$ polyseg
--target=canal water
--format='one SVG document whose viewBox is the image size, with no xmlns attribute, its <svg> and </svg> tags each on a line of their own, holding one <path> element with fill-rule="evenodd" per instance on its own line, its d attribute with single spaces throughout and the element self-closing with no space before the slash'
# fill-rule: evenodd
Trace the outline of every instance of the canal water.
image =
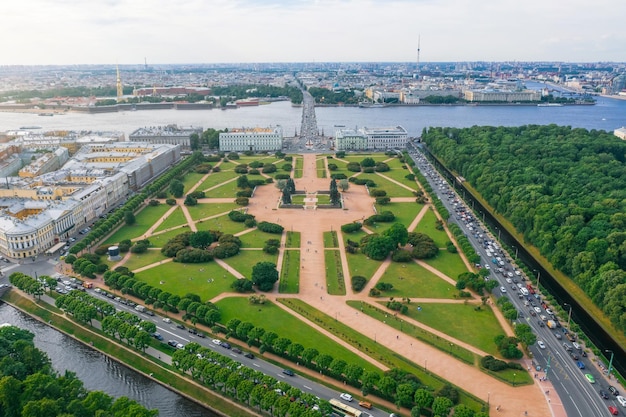
<svg viewBox="0 0 626 417">
<path fill-rule="evenodd" d="M 68 370 L 76 373 L 77 377 L 82 380 L 86 389 L 103 391 L 115 398 L 125 396 L 138 402 L 150 409 L 158 409 L 160 417 L 217 417 L 217 415 L 189 400 L 165 388 L 159 384 L 93 350 L 58 331 L 28 316 L 6 304 L 2 303 L 0 307 L 0 323 L 7 323 L 30 331 L 35 334 L 34 342 L 36 347 L 47 353 L 51 360 L 54 369 L 61 374 Z"/>
</svg>

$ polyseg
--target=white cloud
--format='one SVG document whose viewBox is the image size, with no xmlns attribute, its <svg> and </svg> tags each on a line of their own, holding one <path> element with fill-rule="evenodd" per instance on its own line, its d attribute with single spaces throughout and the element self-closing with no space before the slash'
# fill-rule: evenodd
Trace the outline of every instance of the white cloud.
<svg viewBox="0 0 626 417">
<path fill-rule="evenodd" d="M 511 0 L 488 0 L 479 2 L 466 0 L 179 0 L 8 0 L 3 6 L 3 24 L 0 28 L 0 64 L 142 63 L 145 56 L 152 63 L 312 61 L 412 61 L 416 59 L 417 37 L 421 35 L 421 61 L 496 60 L 562 60 L 569 61 L 624 60 L 623 52 L 626 48 L 626 39 L 618 11 L 623 8 L 620 0 L 599 0 L 591 7 L 581 0 L 561 1 L 528 0 L 523 3 Z"/>
</svg>

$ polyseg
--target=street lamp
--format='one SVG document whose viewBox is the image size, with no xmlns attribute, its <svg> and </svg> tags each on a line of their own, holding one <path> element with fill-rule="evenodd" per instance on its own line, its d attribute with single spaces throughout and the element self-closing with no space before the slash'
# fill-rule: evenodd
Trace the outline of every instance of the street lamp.
<svg viewBox="0 0 626 417">
<path fill-rule="evenodd" d="M 497 227 L 494 228 L 498 231 L 498 240 L 500 240 L 501 236 L 501 229 L 500 229 Z"/>
<path fill-rule="evenodd" d="M 488 409 L 489 409 L 490 403 L 490 392 L 488 392 L 487 408 Z"/>
<path fill-rule="evenodd" d="M 516 246 L 512 245 L 512 248 L 516 249 L 515 250 L 515 258 L 519 257 L 518 256 L 518 248 Z"/>
<path fill-rule="evenodd" d="M 424 366 L 425 373 L 428 373 L 427 368 L 427 361 L 425 358 L 425 368 Z"/>
<path fill-rule="evenodd" d="M 568 318 L 568 322 L 567 326 L 569 330 L 570 328 L 571 317 L 572 311 L 572 306 L 570 304 L 566 303 L 564 303 L 564 306 L 568 306 L 569 308 Z"/>
<path fill-rule="evenodd" d="M 513 373 L 513 386 L 515 386 L 515 383 L 516 373 Z"/>
<path fill-rule="evenodd" d="M 608 349 L 604 351 L 606 352 L 610 352 L 611 354 L 608 370 L 608 376 L 610 380 L 610 378 L 612 368 L 612 364 L 614 356 L 614 352 L 612 350 L 608 350 Z"/>
<path fill-rule="evenodd" d="M 537 289 L 540 290 L 540 285 L 539 287 L 540 279 L 540 271 L 538 270 L 532 270 L 537 273 Z"/>
</svg>

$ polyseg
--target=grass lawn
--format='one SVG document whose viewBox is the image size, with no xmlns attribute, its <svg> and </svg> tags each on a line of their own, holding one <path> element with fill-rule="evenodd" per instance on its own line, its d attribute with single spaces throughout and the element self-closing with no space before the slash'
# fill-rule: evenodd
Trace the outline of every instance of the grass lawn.
<svg viewBox="0 0 626 417">
<path fill-rule="evenodd" d="M 368 281 L 378 269 L 382 262 L 370 259 L 365 255 L 361 253 L 353 254 L 347 253 L 346 256 L 347 257 L 350 274 L 352 276 L 359 275 L 365 277 Z"/>
<path fill-rule="evenodd" d="M 151 285 L 156 288 L 160 288 L 165 291 L 182 296 L 188 293 L 198 294 L 201 298 L 203 302 L 211 299 L 224 292 L 231 291 L 230 285 L 237 279 L 227 271 L 214 262 L 210 262 L 199 264 L 185 264 L 170 262 L 141 272 L 135 275 L 135 278 Z"/>
<path fill-rule="evenodd" d="M 199 221 L 195 224 L 198 230 L 218 230 L 228 234 L 235 234 L 243 231 L 248 229 L 244 223 L 234 222 L 229 219 L 227 215 L 222 216 L 206 220 Z"/>
<path fill-rule="evenodd" d="M 429 303 L 421 304 L 421 311 L 417 310 L 414 302 L 409 309 L 407 315 L 415 320 L 440 331 L 454 338 L 467 343 L 495 356 L 500 357 L 493 339 L 498 335 L 506 333 L 501 327 L 490 307 L 476 304 L 433 304 Z"/>
<path fill-rule="evenodd" d="M 422 208 L 422 206 L 415 203 L 397 203 L 391 203 L 384 205 L 375 205 L 377 212 L 380 213 L 384 211 L 390 211 L 396 216 L 393 222 L 386 223 L 380 222 L 372 226 L 364 226 L 376 233 L 382 233 L 393 225 L 393 223 L 400 223 L 408 228 L 417 215 Z"/>
<path fill-rule="evenodd" d="M 187 220 L 181 208 L 177 207 L 161 224 L 155 231 L 156 232 L 165 230 L 169 228 L 181 225 L 187 223 Z"/>
<path fill-rule="evenodd" d="M 224 183 L 224 184 L 210 191 L 206 192 L 206 198 L 227 198 L 232 197 L 234 202 L 237 191 L 241 191 L 237 186 L 237 180 Z"/>
<path fill-rule="evenodd" d="M 330 195 L 326 194 L 317 194 L 316 197 L 318 201 L 317 200 L 317 204 L 330 204 Z"/>
<path fill-rule="evenodd" d="M 405 188 L 385 178 L 374 173 L 370 174 L 366 173 L 361 173 L 358 178 L 361 179 L 369 179 L 374 181 L 377 186 L 374 188 L 387 191 L 387 197 L 414 197 L 412 191 Z M 417 190 L 417 184 L 413 189 Z"/>
<path fill-rule="evenodd" d="M 425 260 L 428 265 L 432 266 L 449 277 L 456 280 L 459 275 L 468 271 L 459 254 L 453 254 L 445 250 L 440 250 L 436 258 Z"/>
<path fill-rule="evenodd" d="M 205 191 L 213 187 L 238 177 L 238 175 L 233 171 L 221 171 L 213 173 L 213 171 L 202 184 L 197 189 L 201 191 Z"/>
<path fill-rule="evenodd" d="M 302 178 L 303 174 L 303 156 L 299 156 L 294 158 L 295 162 L 294 168 L 294 177 L 297 178 Z"/>
<path fill-rule="evenodd" d="M 393 289 L 382 294 L 385 298 L 392 297 L 427 298 L 453 298 L 458 294 L 458 290 L 452 285 L 442 279 L 414 262 L 404 263 L 400 263 L 392 262 L 378 281 L 393 284 Z"/>
<path fill-rule="evenodd" d="M 240 251 L 237 255 L 230 258 L 224 259 L 227 264 L 242 274 L 246 278 L 250 279 L 252 274 L 252 270 L 255 265 L 260 262 L 270 262 L 276 265 L 277 261 L 278 255 L 273 255 L 267 254 L 261 250 L 250 250 L 246 251 Z"/>
<path fill-rule="evenodd" d="M 446 242 L 450 241 L 449 237 L 444 230 L 437 230 L 436 225 L 437 218 L 431 206 L 426 212 L 416 227 L 413 231 L 425 234 L 431 237 L 439 248 L 446 248 Z"/>
<path fill-rule="evenodd" d="M 162 252 L 158 250 L 148 250 L 147 252 L 140 254 L 131 254 L 130 258 L 122 265 L 133 271 L 137 269 L 160 261 L 168 258 L 160 253 Z"/>
<path fill-rule="evenodd" d="M 338 241 L 337 232 L 333 231 L 325 231 L 327 232 L 323 232 L 323 237 L 324 247 L 327 248 L 338 248 Z"/>
<path fill-rule="evenodd" d="M 330 339 L 292 315 L 270 302 L 260 305 L 254 305 L 249 303 L 246 297 L 225 298 L 216 303 L 220 310 L 222 316 L 221 323 L 227 323 L 230 319 L 237 318 L 243 322 L 247 321 L 256 326 L 262 327 L 268 332 L 274 332 L 281 337 L 289 338 L 294 343 L 299 343 L 306 348 L 313 347 L 321 353 L 329 354 L 336 359 L 342 359 L 348 363 L 359 365 L 367 371 L 380 371 L 370 363 Z"/>
<path fill-rule="evenodd" d="M 326 284 L 329 294 L 334 295 L 346 295 L 345 280 L 342 270 L 342 266 L 339 251 L 335 250 L 324 251 L 326 270 Z"/>
<path fill-rule="evenodd" d="M 291 196 L 292 202 L 292 204 L 297 204 L 304 205 L 304 201 L 307 196 L 303 194 L 296 194 Z"/>
<path fill-rule="evenodd" d="M 124 224 L 121 228 L 105 241 L 101 245 L 107 245 L 113 243 L 118 243 L 123 240 L 136 238 L 142 235 L 164 214 L 170 209 L 170 206 L 163 204 L 156 206 L 147 206 L 140 212 L 136 216 L 136 222 L 133 226 L 128 226 Z"/>
<path fill-rule="evenodd" d="M 257 229 L 251 231 L 238 236 L 243 244 L 242 248 L 261 248 L 261 249 L 265 246 L 265 242 L 269 239 L 278 239 L 280 242 L 281 236 L 280 234 L 275 234 L 267 233 Z"/>
<path fill-rule="evenodd" d="M 185 194 L 189 193 L 191 188 L 207 174 L 203 174 L 192 172 L 188 172 L 185 176 L 182 182 L 183 182 L 184 186 L 184 192 Z"/>
<path fill-rule="evenodd" d="M 226 214 L 232 210 L 239 208 L 240 206 L 234 203 L 203 203 L 192 206 L 187 207 L 191 217 L 195 221 L 208 217 L 216 215 L 225 213 Z"/>
<path fill-rule="evenodd" d="M 316 159 L 316 166 L 317 178 L 326 178 L 325 160 L 326 158 L 324 157 Z"/>
<path fill-rule="evenodd" d="M 191 231 L 190 227 L 182 227 L 173 230 L 155 235 L 150 236 L 148 239 L 153 247 L 162 247 L 171 239 L 180 234 Z"/>
<path fill-rule="evenodd" d="M 298 232 L 288 231 L 287 234 L 285 246 L 288 248 L 300 248 L 301 244 L 301 236 L 300 232 Z"/>
<path fill-rule="evenodd" d="M 279 292 L 286 294 L 297 294 L 299 291 L 299 282 L 300 260 L 300 250 L 286 250 L 284 253 L 279 284 Z"/>
<path fill-rule="evenodd" d="M 343 158 L 341 158 L 350 162 L 357 162 L 361 163 L 365 158 L 371 158 L 377 162 L 381 162 L 391 158 L 383 153 L 372 153 L 354 154 L 350 153 Z"/>
</svg>

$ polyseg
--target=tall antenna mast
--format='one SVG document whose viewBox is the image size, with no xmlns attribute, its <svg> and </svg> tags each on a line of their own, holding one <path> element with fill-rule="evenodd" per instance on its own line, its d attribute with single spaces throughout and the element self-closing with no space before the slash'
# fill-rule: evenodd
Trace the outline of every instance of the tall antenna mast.
<svg viewBox="0 0 626 417">
<path fill-rule="evenodd" d="M 117 93 L 117 101 L 120 102 L 123 96 L 123 87 L 121 79 L 119 69 L 119 67 L 116 63 L 116 69 L 117 77 L 116 81 Z"/>
<path fill-rule="evenodd" d="M 419 74 L 420 58 L 420 47 L 421 35 L 418 35 L 418 39 L 417 56 L 417 71 Z"/>
</svg>

